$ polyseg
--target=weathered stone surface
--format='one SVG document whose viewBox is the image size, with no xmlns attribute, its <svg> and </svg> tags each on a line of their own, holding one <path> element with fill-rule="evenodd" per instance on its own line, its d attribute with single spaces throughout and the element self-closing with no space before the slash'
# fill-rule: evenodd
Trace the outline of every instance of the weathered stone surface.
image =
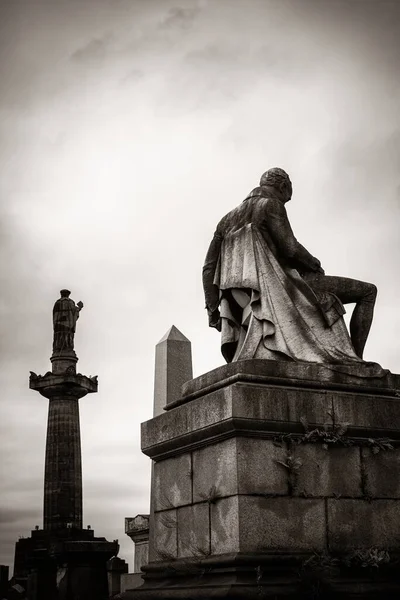
<svg viewBox="0 0 400 600">
<path fill-rule="evenodd" d="M 203 558 L 210 554 L 210 505 L 207 503 L 197 504 L 191 506 L 179 508 L 177 512 L 178 524 L 178 558 L 189 557 L 198 557 Z"/>
<path fill-rule="evenodd" d="M 239 496 L 232 496 L 227 498 L 217 499 L 211 503 L 211 553 L 214 555 L 240 551 L 239 534 Z"/>
<path fill-rule="evenodd" d="M 121 575 L 121 594 L 128 590 L 132 590 L 142 585 L 143 581 L 142 575 L 139 573 L 127 573 Z"/>
<path fill-rule="evenodd" d="M 193 600 L 226 599 L 233 600 L 288 599 L 303 600 L 307 599 L 340 600 L 376 600 L 380 598 L 387 600 L 399 600 L 400 584 L 395 564 L 389 568 L 345 570 L 339 569 L 314 569 L 304 568 L 305 555 L 299 555 L 297 562 L 292 555 L 236 555 L 227 557 L 203 559 L 199 565 L 195 559 L 188 564 L 188 559 L 177 560 L 167 564 L 147 565 L 145 585 L 121 597 L 125 600 Z"/>
<path fill-rule="evenodd" d="M 238 382 L 231 386 L 232 400 L 232 415 L 242 418 L 248 419 L 250 425 L 250 419 L 258 421 L 267 421 L 272 423 L 277 422 L 276 428 L 278 429 L 280 423 L 289 421 L 288 404 L 288 399 L 291 395 L 295 396 L 296 391 L 279 387 L 273 387 L 267 388 L 261 385 L 249 385 Z"/>
<path fill-rule="evenodd" d="M 154 398 L 154 416 L 162 414 L 165 406 L 181 398 L 181 392 L 183 384 L 192 379 L 192 369 L 191 342 L 173 325 L 166 333 L 156 346 Z"/>
<path fill-rule="evenodd" d="M 307 550 L 321 551 L 325 549 L 326 543 L 326 529 L 324 500 L 316 500 L 286 497 L 278 498 L 265 498 L 245 496 L 239 496 L 239 544 L 241 552 L 299 552 Z"/>
<path fill-rule="evenodd" d="M 155 511 L 163 510 L 192 503 L 191 462 L 191 455 L 189 453 L 161 461 L 154 464 L 153 482 L 152 493 Z"/>
<path fill-rule="evenodd" d="M 286 470 L 279 467 L 278 461 L 285 461 L 287 453 L 286 445 L 284 444 L 280 447 L 275 445 L 271 440 L 264 439 L 237 437 L 236 442 L 237 464 L 237 472 L 238 486 L 237 493 L 242 494 L 281 494 L 283 495 L 288 493 L 288 479 Z"/>
<path fill-rule="evenodd" d="M 224 439 L 231 435 L 249 435 L 261 437 L 272 437 L 277 433 L 304 433 L 304 428 L 301 421 L 304 416 L 313 427 L 321 427 L 327 422 L 348 423 L 348 434 L 361 437 L 382 437 L 386 436 L 400 439 L 400 400 L 396 397 L 345 393 L 341 390 L 324 394 L 315 390 L 300 390 L 290 387 L 253 384 L 236 381 L 229 386 L 206 394 L 203 398 L 198 398 L 142 424 L 142 451 L 154 459 L 173 455 L 183 446 L 188 450 Z M 360 410 L 360 405 L 364 405 L 365 415 Z M 299 397 L 299 406 L 295 404 Z"/>
<path fill-rule="evenodd" d="M 149 544 L 148 539 L 147 541 L 137 542 L 135 543 L 134 566 L 134 573 L 140 573 L 142 567 L 148 563 L 149 557 Z"/>
<path fill-rule="evenodd" d="M 317 425 L 332 421 L 329 413 L 332 412 L 332 402 L 325 391 L 314 390 L 295 389 L 287 394 L 288 406 L 288 420 L 294 423 L 299 423 L 302 419 L 306 419 L 310 426 Z"/>
<path fill-rule="evenodd" d="M 400 500 L 375 500 L 371 501 L 347 499 L 327 499 L 327 506 L 329 547 L 331 551 L 343 552 L 356 548 L 365 548 L 376 547 L 388 549 L 399 547 Z"/>
<path fill-rule="evenodd" d="M 187 405 L 178 411 L 169 411 L 150 420 L 141 424 L 141 441 L 142 451 L 150 456 L 154 456 L 152 449 L 153 446 L 158 446 L 164 442 L 176 439 L 177 445 L 181 445 L 179 438 L 193 432 L 200 431 L 213 425 L 217 425 L 229 418 L 232 413 L 231 402 L 231 395 L 229 391 L 222 390 L 215 394 L 202 398 Z"/>
<path fill-rule="evenodd" d="M 376 394 L 381 395 L 393 395 L 395 390 L 400 389 L 400 375 L 388 373 L 386 376 L 373 379 L 363 377 L 363 369 L 361 364 L 355 371 L 353 375 L 342 373 L 334 369 L 321 364 L 301 362 L 292 362 L 255 359 L 251 360 L 245 360 L 221 366 L 189 381 L 184 385 L 182 393 L 182 401 L 189 401 L 194 398 L 228 386 L 238 381 L 268 385 L 281 385 L 307 389 L 338 390 L 343 390 L 347 392 Z"/>
<path fill-rule="evenodd" d="M 159 512 L 154 514 L 154 546 L 149 548 L 149 560 L 156 560 L 160 561 L 167 560 L 172 560 L 177 557 L 177 510 L 175 509 Z"/>
<path fill-rule="evenodd" d="M 365 491 L 368 496 L 375 498 L 400 498 L 400 447 L 393 450 L 382 450 L 375 454 L 370 448 L 363 448 L 362 451 L 363 464 L 365 476 Z"/>
<path fill-rule="evenodd" d="M 313 496 L 336 496 L 357 497 L 362 496 L 360 456 L 360 449 L 356 447 L 329 447 L 325 449 L 319 444 L 302 444 L 294 447 L 293 456 L 301 462 L 301 466 L 296 472 L 294 493 L 298 495 Z"/>
<path fill-rule="evenodd" d="M 400 429 L 400 398 L 396 397 L 389 398 L 381 396 L 365 395 L 345 393 L 333 393 L 329 395 L 332 397 L 335 419 L 337 423 L 349 423 L 349 427 L 361 429 L 366 428 L 383 432 L 386 436 L 394 435 L 398 436 Z"/>
<path fill-rule="evenodd" d="M 193 502 L 199 502 L 211 499 L 216 496 L 223 497 L 237 493 L 238 486 L 237 459 L 236 440 L 233 438 L 202 448 L 193 452 Z"/>
<path fill-rule="evenodd" d="M 147 539 L 148 535 L 149 525 L 149 515 L 139 514 L 134 517 L 125 517 L 125 533 L 134 540 L 140 540 Z"/>
</svg>

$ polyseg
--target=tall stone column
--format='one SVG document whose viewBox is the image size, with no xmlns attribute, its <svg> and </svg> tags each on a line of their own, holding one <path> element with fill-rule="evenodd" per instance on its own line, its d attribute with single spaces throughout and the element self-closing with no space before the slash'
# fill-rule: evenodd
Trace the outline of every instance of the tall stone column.
<svg viewBox="0 0 400 600">
<path fill-rule="evenodd" d="M 54 334 L 53 353 L 51 358 L 52 370 L 42 377 L 31 373 L 30 388 L 38 392 L 49 400 L 45 464 L 44 499 L 44 531 L 56 531 L 64 529 L 82 529 L 82 477 L 79 408 L 79 399 L 90 393 L 97 392 L 97 377 L 87 377 L 76 373 L 76 364 L 78 360 L 73 347 L 76 321 L 83 303 L 75 304 L 69 297 L 70 292 L 62 289 L 61 297 L 55 304 L 53 311 Z"/>
<path fill-rule="evenodd" d="M 44 500 L 44 530 L 56 530 L 68 527 L 82 529 L 82 479 L 79 410 L 78 400 L 82 391 L 78 389 L 72 394 L 65 390 L 63 394 L 53 396 L 50 392 L 45 465 Z"/>
<path fill-rule="evenodd" d="M 79 409 L 79 400 L 88 394 L 97 392 L 97 377 L 89 377 L 76 373 L 77 357 L 74 350 L 74 338 L 76 322 L 83 304 L 69 299 L 69 290 L 62 290 L 60 299 L 56 301 L 53 310 L 53 353 L 51 358 L 52 370 L 43 376 L 31 372 L 30 388 L 38 392 L 49 401 L 45 465 L 44 498 L 44 524 L 42 530 L 38 529 L 32 532 L 32 537 L 17 542 L 14 575 L 27 587 L 27 600 L 108 600 L 107 561 L 118 553 L 118 541 L 109 542 L 104 538 L 96 538 L 92 529 L 82 529 L 82 477 Z"/>
</svg>

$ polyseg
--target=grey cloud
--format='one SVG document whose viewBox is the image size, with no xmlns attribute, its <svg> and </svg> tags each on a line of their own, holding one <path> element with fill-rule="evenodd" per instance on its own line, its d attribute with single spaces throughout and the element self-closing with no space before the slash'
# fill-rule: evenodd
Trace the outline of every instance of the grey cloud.
<svg viewBox="0 0 400 600">
<path fill-rule="evenodd" d="M 166 16 L 159 25 L 160 29 L 187 29 L 191 27 L 195 19 L 200 12 L 200 8 L 198 7 L 185 8 L 181 7 L 172 7 L 168 12 Z"/>
<path fill-rule="evenodd" d="M 134 68 L 121 78 L 120 83 L 122 85 L 130 85 L 134 84 L 138 82 L 144 78 L 144 73 L 141 69 Z"/>
<path fill-rule="evenodd" d="M 30 508 L 0 507 L 0 523 L 3 527 L 4 524 L 11 524 L 26 527 L 27 522 L 34 523 L 41 519 L 41 514 L 40 510 L 35 510 Z"/>
<path fill-rule="evenodd" d="M 394 211 L 394 216 L 400 209 L 399 195 L 400 177 L 400 129 L 389 133 L 371 136 L 369 130 L 359 131 L 353 136 L 337 142 L 325 150 L 325 159 L 337 173 L 338 177 L 334 178 L 333 185 L 338 191 L 336 205 L 346 204 L 349 200 L 339 191 L 343 181 L 348 181 L 355 192 L 362 196 L 364 209 L 371 208 L 379 204 L 380 210 L 387 210 Z M 366 114 L 365 118 L 366 124 L 368 119 Z"/>
<path fill-rule="evenodd" d="M 79 48 L 72 53 L 71 58 L 72 61 L 80 64 L 101 65 L 104 61 L 113 39 L 112 35 L 108 33 L 102 38 L 93 39 L 84 46 Z"/>
</svg>

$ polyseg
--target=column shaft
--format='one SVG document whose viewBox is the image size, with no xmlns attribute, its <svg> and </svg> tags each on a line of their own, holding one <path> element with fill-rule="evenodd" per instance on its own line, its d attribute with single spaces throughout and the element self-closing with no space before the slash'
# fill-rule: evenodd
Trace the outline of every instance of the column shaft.
<svg viewBox="0 0 400 600">
<path fill-rule="evenodd" d="M 82 478 L 79 409 L 78 399 L 66 396 L 50 398 L 49 406 L 45 466 L 44 506 L 44 530 L 64 529 L 69 522 L 74 528 L 82 528 Z"/>
</svg>

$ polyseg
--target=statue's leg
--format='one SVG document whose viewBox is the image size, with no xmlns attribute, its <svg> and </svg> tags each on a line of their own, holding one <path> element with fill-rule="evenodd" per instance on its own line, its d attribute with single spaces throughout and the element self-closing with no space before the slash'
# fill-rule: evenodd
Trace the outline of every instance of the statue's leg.
<svg viewBox="0 0 400 600">
<path fill-rule="evenodd" d="M 353 346 L 357 355 L 362 359 L 364 349 L 372 323 L 373 315 L 377 292 L 376 286 L 370 283 L 360 281 L 348 278 L 335 276 L 327 276 L 320 274 L 306 274 L 305 279 L 312 289 L 317 291 L 334 293 L 344 304 L 353 303 L 357 303 L 350 321 L 350 334 Z"/>
</svg>

